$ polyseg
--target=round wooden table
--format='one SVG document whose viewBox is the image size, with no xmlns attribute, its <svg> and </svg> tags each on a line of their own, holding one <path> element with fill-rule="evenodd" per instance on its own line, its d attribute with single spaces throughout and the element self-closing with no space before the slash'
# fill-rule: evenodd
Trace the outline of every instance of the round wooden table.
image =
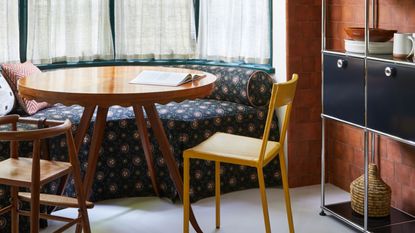
<svg viewBox="0 0 415 233">
<path fill-rule="evenodd" d="M 159 190 L 154 170 L 148 135 L 143 109 L 144 108 L 158 142 L 172 179 L 181 199 L 183 192 L 183 184 L 180 173 L 170 148 L 169 142 L 156 109 L 155 103 L 164 104 L 173 101 L 179 101 L 204 97 L 212 92 L 216 79 L 214 75 L 195 70 L 147 66 L 113 66 L 109 67 L 95 67 L 57 70 L 33 75 L 19 80 L 18 85 L 19 94 L 28 99 L 47 102 L 51 104 L 60 103 L 68 106 L 75 104 L 85 107 L 82 117 L 75 136 L 75 143 L 78 151 L 89 127 L 91 119 L 96 108 L 97 112 L 88 159 L 88 166 L 84 180 L 84 186 L 88 197 L 91 191 L 97 163 L 99 150 L 102 143 L 108 110 L 110 106 L 117 105 L 128 107 L 133 106 L 137 125 L 155 193 L 159 196 Z M 177 87 L 133 84 L 128 83 L 144 70 L 149 70 L 179 72 L 197 74 L 207 74 L 202 78 Z M 191 223 L 197 232 L 202 232 L 191 210 Z"/>
</svg>

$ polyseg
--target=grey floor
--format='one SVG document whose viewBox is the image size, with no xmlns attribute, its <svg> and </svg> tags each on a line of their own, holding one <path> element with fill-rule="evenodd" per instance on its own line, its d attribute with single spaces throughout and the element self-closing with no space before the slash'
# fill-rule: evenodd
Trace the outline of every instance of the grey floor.
<svg viewBox="0 0 415 233">
<path fill-rule="evenodd" d="M 170 201 L 153 197 L 144 198 L 130 198 L 111 200 L 100 202 L 89 212 L 92 232 L 107 233 L 182 233 L 182 206 L 178 204 L 172 204 Z M 192 205 L 200 225 L 205 233 L 256 233 L 265 232 L 259 190 L 253 189 L 221 195 L 221 224 L 221 229 L 215 230 L 214 198 L 204 199 Z M 355 232 L 331 217 L 322 217 L 318 215 L 320 203 L 320 185 L 291 189 L 292 206 L 295 228 L 296 232 L 313 233 L 344 233 Z M 288 232 L 288 228 L 282 190 L 277 188 L 267 189 L 272 232 Z M 326 201 L 330 203 L 348 200 L 349 194 L 331 185 L 327 185 L 328 194 Z M 66 209 L 54 213 L 58 215 L 72 217 L 77 213 L 75 209 Z M 44 233 L 51 232 L 63 224 L 56 222 L 50 222 L 49 227 L 40 232 Z M 75 230 L 71 229 L 66 232 L 72 232 Z"/>
</svg>

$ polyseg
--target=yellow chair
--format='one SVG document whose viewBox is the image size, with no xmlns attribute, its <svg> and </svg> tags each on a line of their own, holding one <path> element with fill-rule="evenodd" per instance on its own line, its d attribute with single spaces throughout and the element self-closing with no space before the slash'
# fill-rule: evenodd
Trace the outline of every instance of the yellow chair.
<svg viewBox="0 0 415 233">
<path fill-rule="evenodd" d="M 286 132 L 290 116 L 291 108 L 297 85 L 298 75 L 294 74 L 292 80 L 284 83 L 276 83 L 273 86 L 266 124 L 262 140 L 260 139 L 234 135 L 223 133 L 216 133 L 208 139 L 200 144 L 194 147 L 184 151 L 184 201 L 184 233 L 189 233 L 189 208 L 190 204 L 189 189 L 190 177 L 189 175 L 191 158 L 215 161 L 215 179 L 216 211 L 216 228 L 220 227 L 220 162 L 249 166 L 257 168 L 259 184 L 261 195 L 265 227 L 267 233 L 271 232 L 270 226 L 263 171 L 263 167 L 279 154 L 283 187 L 285 196 L 285 200 L 289 229 L 291 233 L 295 232 L 294 230 L 286 167 L 283 145 L 286 137 Z M 276 107 L 282 107 L 287 105 L 284 117 L 279 142 L 269 141 L 268 139 L 274 112 Z"/>
</svg>

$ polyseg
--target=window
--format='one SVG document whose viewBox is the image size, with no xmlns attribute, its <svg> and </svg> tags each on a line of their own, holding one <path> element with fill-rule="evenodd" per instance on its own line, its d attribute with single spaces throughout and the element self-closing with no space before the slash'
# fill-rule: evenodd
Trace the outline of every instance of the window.
<svg viewBox="0 0 415 233">
<path fill-rule="evenodd" d="M 14 0 L 7 0 L 2 2 L 3 6 L 0 9 L 0 16 L 1 20 L 0 27 L 0 63 L 7 62 L 16 62 L 20 60 L 19 51 L 19 32 L 18 9 L 18 1 Z"/>
<path fill-rule="evenodd" d="M 109 4 L 108 0 L 72 0 L 68 1 L 44 0 L 28 0 L 28 36 L 27 59 L 35 63 L 48 63 L 64 61 L 74 62 L 98 59 L 113 59 L 113 48 L 109 15 Z"/>
<path fill-rule="evenodd" d="M 194 56 L 195 46 L 195 33 L 193 0 L 171 0 L 163 1 L 159 0 L 155 1 L 143 0 L 115 0 L 115 38 L 116 58 L 121 59 L 187 59 Z"/>
<path fill-rule="evenodd" d="M 222 60 L 230 62 L 234 62 L 241 61 L 246 63 L 269 64 L 271 55 L 271 29 L 270 0 L 200 0 L 199 34 L 198 41 L 198 57 L 203 59 L 214 60 Z"/>
<path fill-rule="evenodd" d="M 19 61 L 19 47 L 22 62 L 28 60 L 36 64 L 53 64 L 53 67 L 60 67 L 96 64 L 142 64 L 162 64 L 174 62 L 200 64 L 238 65 L 248 67 L 270 70 L 271 56 L 271 0 L 106 0 L 7 0 L 7 7 L 0 9 L 0 13 L 8 22 L 0 26 L 6 33 L 0 34 L 0 61 Z M 20 33 L 21 40 L 20 45 L 17 39 Z"/>
</svg>

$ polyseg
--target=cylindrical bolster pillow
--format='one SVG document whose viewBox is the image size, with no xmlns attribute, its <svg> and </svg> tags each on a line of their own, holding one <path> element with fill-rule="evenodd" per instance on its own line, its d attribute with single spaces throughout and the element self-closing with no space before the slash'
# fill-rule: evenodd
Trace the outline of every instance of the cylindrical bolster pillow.
<svg viewBox="0 0 415 233">
<path fill-rule="evenodd" d="M 206 97 L 207 98 L 232 102 L 239 103 L 256 107 L 264 106 L 268 105 L 272 89 L 273 81 L 270 75 L 263 71 L 253 70 L 255 69 L 229 67 L 197 65 L 180 65 L 175 67 L 205 71 L 216 75 L 217 79 L 215 83 L 215 87 L 211 95 Z"/>
</svg>

